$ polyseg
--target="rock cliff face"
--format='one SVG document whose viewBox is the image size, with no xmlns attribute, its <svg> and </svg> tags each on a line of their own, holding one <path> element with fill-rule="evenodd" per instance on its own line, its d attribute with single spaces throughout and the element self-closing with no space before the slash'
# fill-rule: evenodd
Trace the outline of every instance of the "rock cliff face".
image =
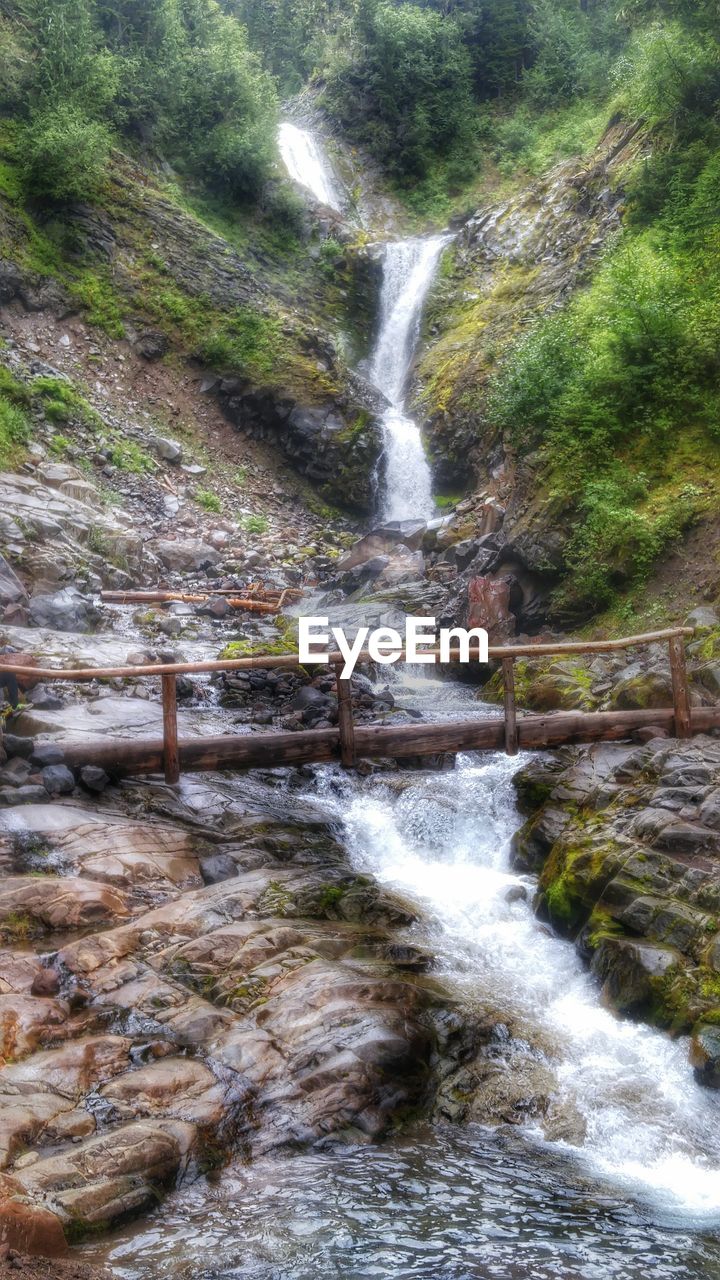
<svg viewBox="0 0 720 1280">
<path fill-rule="evenodd" d="M 561 508 L 541 479 L 541 459 L 531 455 L 520 462 L 488 422 L 485 405 L 488 382 L 502 358 L 536 318 L 557 308 L 588 280 L 623 219 L 623 170 L 647 145 L 637 126 L 614 122 L 585 166 L 576 160 L 561 163 L 518 195 L 484 206 L 461 227 L 442 276 L 430 300 L 425 321 L 426 346 L 417 368 L 416 412 L 424 417 L 424 432 L 437 484 L 448 492 L 466 492 L 471 481 L 500 498 L 504 507 L 503 542 L 524 571 L 552 585 L 563 567 L 563 548 L 570 530 L 571 513 Z"/>
<path fill-rule="evenodd" d="M 231 420 L 247 432 L 276 443 L 299 472 L 319 486 L 334 481 L 338 502 L 363 513 L 369 511 L 380 446 L 378 400 L 348 366 L 366 340 L 372 309 L 367 272 L 358 273 L 333 236 L 345 234 L 341 227 L 326 226 L 308 214 L 293 253 L 273 245 L 270 232 L 262 223 L 221 235 L 169 197 L 146 172 L 118 156 L 103 205 L 65 209 L 62 216 L 35 226 L 24 209 L 0 194 L 0 302 L 33 313 L 41 311 L 61 319 L 80 313 L 149 362 L 180 357 L 206 375 L 208 390 L 217 390 Z M 339 255 L 334 270 L 318 270 L 317 259 L 326 238 Z"/>
</svg>

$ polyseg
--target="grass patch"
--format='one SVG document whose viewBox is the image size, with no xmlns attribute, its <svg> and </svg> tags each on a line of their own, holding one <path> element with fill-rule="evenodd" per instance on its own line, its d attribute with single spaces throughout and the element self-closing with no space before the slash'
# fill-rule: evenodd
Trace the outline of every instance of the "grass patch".
<svg viewBox="0 0 720 1280">
<path fill-rule="evenodd" d="M 252 514 L 241 517 L 238 521 L 238 525 L 244 532 L 261 535 L 269 531 L 269 523 L 268 518 L 262 515 Z"/>
<path fill-rule="evenodd" d="M 220 499 L 216 494 L 209 490 L 200 489 L 196 491 L 194 495 L 194 500 L 206 511 L 212 513 L 220 513 L 222 509 L 222 504 Z"/>
</svg>

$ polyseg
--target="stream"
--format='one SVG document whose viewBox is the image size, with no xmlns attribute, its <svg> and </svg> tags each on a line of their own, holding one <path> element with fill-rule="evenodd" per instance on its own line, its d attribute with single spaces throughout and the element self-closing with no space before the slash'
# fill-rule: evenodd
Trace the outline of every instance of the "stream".
<svg viewBox="0 0 720 1280">
<path fill-rule="evenodd" d="M 519 823 L 511 776 L 524 761 L 486 753 L 460 755 L 450 772 L 419 771 L 358 777 L 331 766 L 316 768 L 305 797 L 343 829 L 353 865 L 419 904 L 423 922 L 412 929 L 412 940 L 434 952 L 436 975 L 467 1009 L 491 1011 L 497 1018 L 494 1060 L 507 1077 L 529 1060 L 551 1080 L 556 1126 L 417 1125 L 378 1146 L 346 1146 L 236 1164 L 182 1188 L 145 1221 L 118 1230 L 102 1247 L 85 1245 L 83 1254 L 106 1262 L 119 1280 L 475 1280 L 551 1280 L 636 1280 L 720 1277 L 720 1096 L 693 1083 L 685 1043 L 613 1015 L 600 1004 L 598 988 L 573 949 L 533 916 L 533 881 L 512 871 L 509 848 Z M 437 235 L 386 244 L 379 332 L 370 362 L 370 377 L 387 398 L 382 516 L 388 520 L 433 515 L 430 475 L 417 425 L 406 415 L 405 396 L 425 298 L 449 235 Z M 397 701 L 438 719 L 492 715 L 466 687 L 407 667 L 391 676 Z M 293 125 L 282 150 L 290 174 L 324 203 L 338 190 L 314 137 Z"/>
</svg>

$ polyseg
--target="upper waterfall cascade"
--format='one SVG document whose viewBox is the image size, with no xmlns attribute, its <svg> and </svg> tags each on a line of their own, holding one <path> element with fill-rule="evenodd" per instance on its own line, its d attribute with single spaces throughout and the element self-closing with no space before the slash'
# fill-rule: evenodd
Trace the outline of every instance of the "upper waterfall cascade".
<svg viewBox="0 0 720 1280">
<path fill-rule="evenodd" d="M 312 133 L 286 121 L 279 126 L 278 143 L 281 156 L 290 177 L 297 183 L 312 193 L 319 202 L 339 212 L 342 208 L 342 200 L 338 184 L 323 151 Z"/>
<path fill-rule="evenodd" d="M 423 306 L 442 252 L 452 238 L 448 233 L 428 237 L 416 237 L 385 244 L 383 250 L 383 280 L 380 304 L 380 325 L 370 364 L 370 379 L 390 403 L 383 416 L 383 484 L 381 517 L 388 521 L 416 518 L 429 519 L 434 513 L 431 475 L 418 426 L 405 411 L 405 390 L 420 330 Z M 321 203 L 339 212 L 343 206 L 339 185 L 320 143 L 310 131 L 285 120 L 280 126 L 278 140 L 281 156 L 291 178 L 310 192 Z"/>
<path fill-rule="evenodd" d="M 384 490 L 382 515 L 385 520 L 400 520 L 410 518 L 430 518 L 434 511 L 431 487 L 431 475 L 417 424 L 405 412 L 405 390 L 420 329 L 422 310 L 442 252 L 451 239 L 446 233 L 427 238 L 414 238 L 386 244 L 384 248 L 380 324 L 370 366 L 370 378 L 391 403 L 383 416 L 384 437 Z"/>
</svg>

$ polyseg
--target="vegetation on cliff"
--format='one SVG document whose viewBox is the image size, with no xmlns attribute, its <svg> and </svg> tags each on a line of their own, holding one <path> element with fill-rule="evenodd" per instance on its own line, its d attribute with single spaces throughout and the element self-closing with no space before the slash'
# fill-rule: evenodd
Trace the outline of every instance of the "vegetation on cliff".
<svg viewBox="0 0 720 1280">
<path fill-rule="evenodd" d="M 129 0 L 19 0 L 4 6 L 5 16 L 0 18 L 0 44 L 3 53 L 0 86 L 0 103 L 23 123 L 18 143 L 27 190 L 33 195 L 62 201 L 87 198 L 95 193 L 106 172 L 110 147 L 119 139 L 156 148 L 211 186 L 236 198 L 256 199 L 266 180 L 274 154 L 276 99 L 273 83 L 248 48 L 243 28 L 212 0 L 156 0 L 148 5 Z"/>
</svg>

